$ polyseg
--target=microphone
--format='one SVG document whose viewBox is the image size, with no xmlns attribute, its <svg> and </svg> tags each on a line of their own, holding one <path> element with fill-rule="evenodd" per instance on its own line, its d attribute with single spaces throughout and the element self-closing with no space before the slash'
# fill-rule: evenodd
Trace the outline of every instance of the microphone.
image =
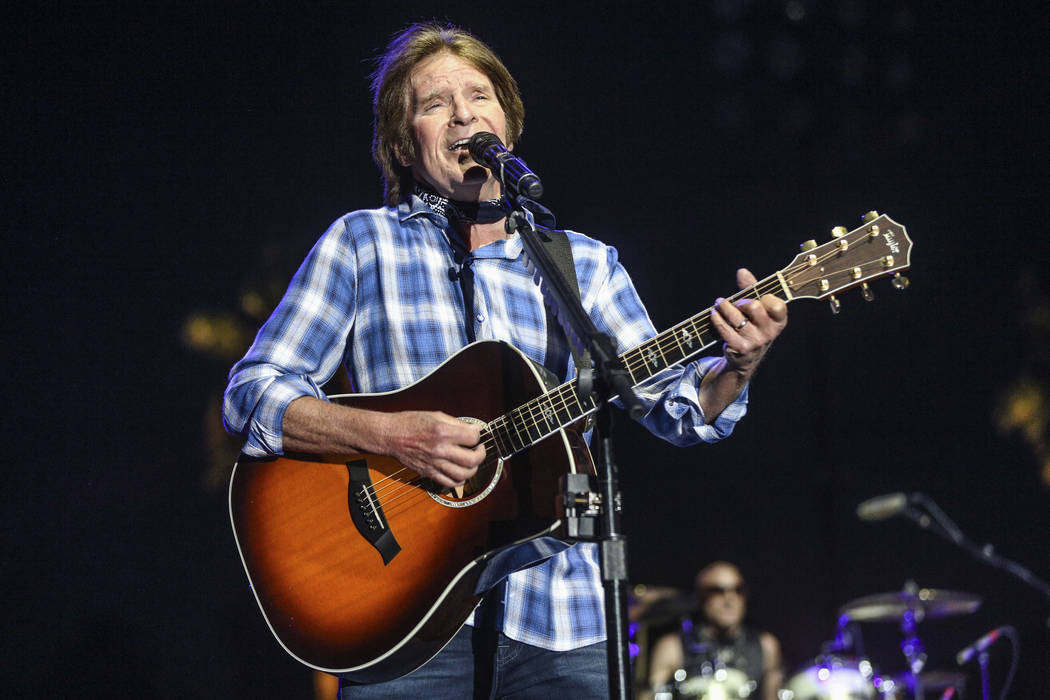
<svg viewBox="0 0 1050 700">
<path fill-rule="evenodd" d="M 970 645 L 958 652 L 956 659 L 958 665 L 962 666 L 976 655 L 981 653 L 988 649 L 1001 635 L 1013 632 L 1013 628 L 1009 626 L 1002 626 L 989 632 Z"/>
<path fill-rule="evenodd" d="M 866 521 L 879 521 L 895 516 L 905 511 L 912 497 L 904 493 L 899 492 L 874 497 L 860 503 L 855 510 L 859 519 Z"/>
<path fill-rule="evenodd" d="M 496 135 L 489 132 L 477 132 L 470 139 L 468 149 L 473 160 L 491 171 L 509 192 L 504 192 L 515 197 L 522 195 L 535 200 L 540 199 L 543 193 L 543 186 L 538 176 L 519 158 L 509 151 Z"/>
</svg>

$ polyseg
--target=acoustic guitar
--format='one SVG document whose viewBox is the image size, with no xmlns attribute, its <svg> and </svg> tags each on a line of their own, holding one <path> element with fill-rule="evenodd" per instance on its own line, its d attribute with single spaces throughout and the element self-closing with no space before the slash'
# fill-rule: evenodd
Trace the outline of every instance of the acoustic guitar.
<svg viewBox="0 0 1050 700">
<path fill-rule="evenodd" d="M 481 598 L 477 589 L 485 564 L 511 545 L 556 532 L 560 524 L 556 502 L 562 474 L 594 470 L 578 427 L 599 406 L 578 393 L 575 381 L 553 387 L 544 371 L 506 342 L 484 341 L 468 345 L 418 382 L 392 393 L 329 396 L 340 404 L 382 411 L 435 410 L 480 424 L 487 458 L 470 483 L 453 491 L 438 489 L 392 458 L 373 454 L 314 455 L 296 454 L 265 458 L 241 456 L 234 468 L 229 488 L 229 506 L 234 535 L 253 592 L 271 632 L 292 656 L 310 667 L 364 682 L 386 680 L 406 674 L 429 660 L 456 634 Z M 772 293 L 786 301 L 828 298 L 837 310 L 836 293 L 859 285 L 869 297 L 868 281 L 890 275 L 899 289 L 907 283 L 899 273 L 910 267 L 911 242 L 903 226 L 872 211 L 857 230 L 834 229 L 834 238 L 820 247 L 810 240 L 788 266 L 730 298 L 731 302 Z M 719 341 L 707 309 L 619 356 L 634 385 L 695 356 Z"/>
</svg>

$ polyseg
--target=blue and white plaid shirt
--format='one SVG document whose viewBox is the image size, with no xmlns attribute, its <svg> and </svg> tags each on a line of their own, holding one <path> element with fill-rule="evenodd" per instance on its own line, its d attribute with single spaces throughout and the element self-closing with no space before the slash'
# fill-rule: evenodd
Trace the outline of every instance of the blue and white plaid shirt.
<svg viewBox="0 0 1050 700">
<path fill-rule="evenodd" d="M 371 393 L 397 390 L 421 378 L 468 343 L 462 290 L 456 273 L 466 261 L 472 267 L 475 288 L 473 317 L 475 338 L 505 340 L 567 381 L 576 373 L 563 332 L 554 327 L 548 340 L 548 318 L 540 292 L 527 269 L 520 239 L 515 237 L 468 252 L 445 219 L 414 196 L 397 207 L 355 211 L 338 219 L 311 250 L 275 311 L 262 327 L 246 356 L 232 368 L 224 400 L 224 419 L 229 430 L 245 437 L 247 455 L 282 454 L 281 422 L 289 402 L 303 396 L 325 397 L 321 387 L 343 364 L 356 391 Z M 509 575 L 502 631 L 512 639 L 551 650 L 573 649 L 605 639 L 603 596 L 595 544 L 576 544 L 543 563 Z M 615 249 L 579 233 L 568 232 L 583 304 L 598 330 L 616 339 L 621 353 L 656 335 L 654 328 Z M 697 386 L 715 358 L 707 358 L 662 372 L 635 389 L 650 410 L 642 421 L 657 436 L 679 445 L 713 442 L 727 436 L 746 411 L 747 390 L 708 426 L 697 401 Z"/>
</svg>

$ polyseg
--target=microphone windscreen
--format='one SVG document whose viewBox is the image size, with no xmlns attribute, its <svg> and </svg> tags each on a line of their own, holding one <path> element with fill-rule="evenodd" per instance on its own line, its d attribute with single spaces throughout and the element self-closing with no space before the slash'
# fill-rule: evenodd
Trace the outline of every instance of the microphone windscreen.
<svg viewBox="0 0 1050 700">
<path fill-rule="evenodd" d="M 892 517 L 900 513 L 907 507 L 908 501 L 907 495 L 903 493 L 894 493 L 871 498 L 857 505 L 856 513 L 859 519 L 869 521 L 877 521 Z"/>
<path fill-rule="evenodd" d="M 468 150 L 472 158 L 479 164 L 484 164 L 483 155 L 487 149 L 494 145 L 503 146 L 502 142 L 495 134 L 488 132 L 478 132 L 471 136 L 468 147 Z"/>
</svg>

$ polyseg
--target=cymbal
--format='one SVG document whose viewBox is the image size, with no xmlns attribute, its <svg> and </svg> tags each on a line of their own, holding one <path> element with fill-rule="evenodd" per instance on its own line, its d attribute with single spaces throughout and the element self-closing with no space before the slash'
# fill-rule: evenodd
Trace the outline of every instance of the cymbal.
<svg viewBox="0 0 1050 700">
<path fill-rule="evenodd" d="M 853 600 L 840 608 L 839 614 L 848 616 L 851 621 L 898 621 L 911 612 L 917 622 L 927 617 L 936 618 L 973 613 L 978 609 L 982 602 L 982 598 L 973 594 L 954 591 L 922 588 L 913 591 L 907 590 L 898 592 L 870 595 Z"/>
</svg>

